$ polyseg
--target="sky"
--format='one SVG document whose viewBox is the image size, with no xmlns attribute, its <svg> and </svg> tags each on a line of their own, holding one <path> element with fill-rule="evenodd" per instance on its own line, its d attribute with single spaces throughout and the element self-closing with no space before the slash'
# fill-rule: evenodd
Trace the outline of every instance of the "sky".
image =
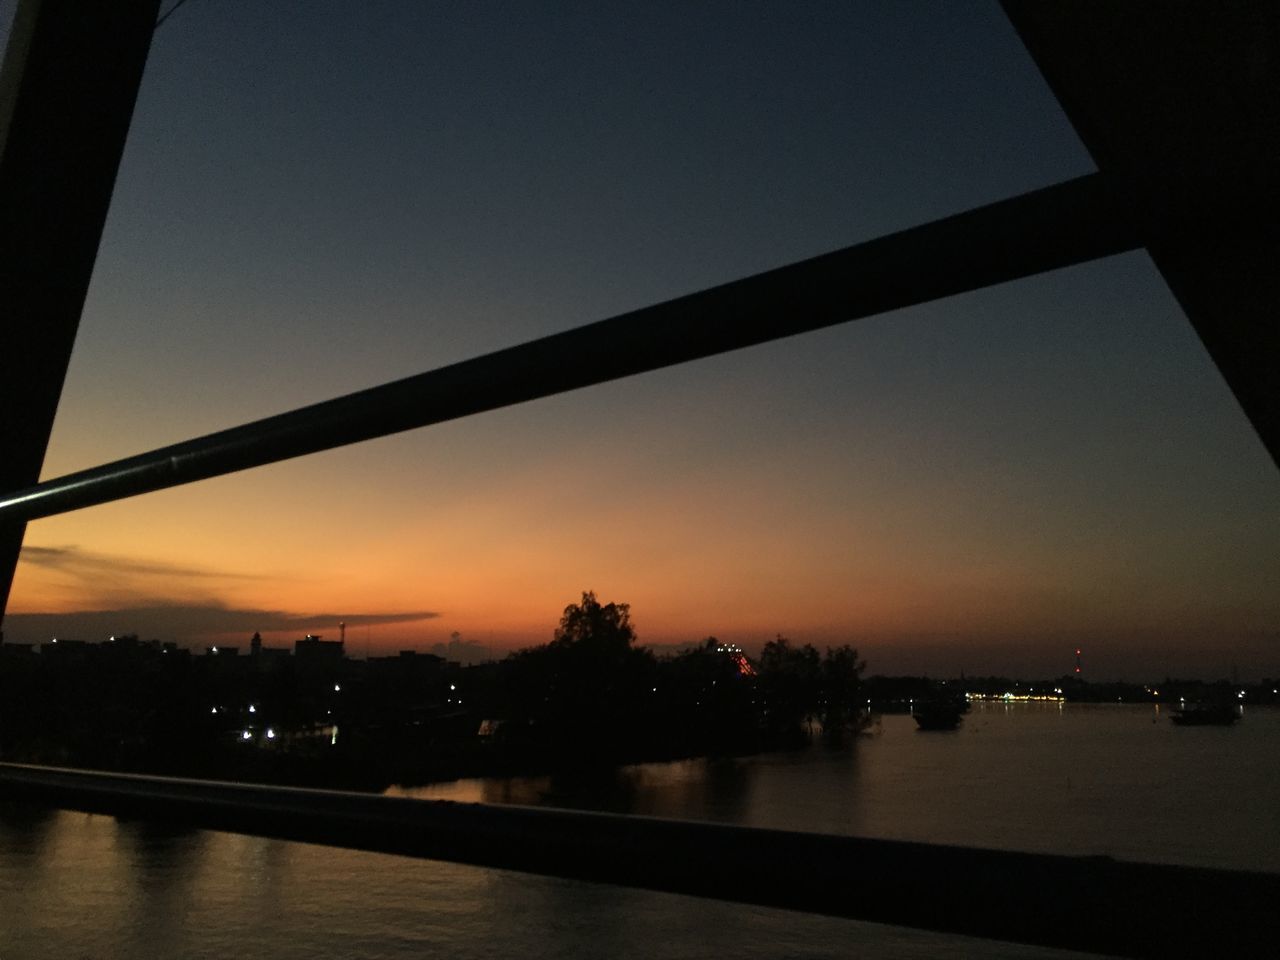
<svg viewBox="0 0 1280 960">
<path fill-rule="evenodd" d="M 1146 254 L 1138 252 L 536 402 L 30 524 L 4 626 L 11 642 L 128 632 L 194 646 L 336 634 L 342 620 L 354 655 L 448 644 L 480 657 L 548 640 L 563 608 L 586 590 L 630 606 L 641 643 L 667 646 L 714 635 L 754 649 L 778 634 L 819 646 L 854 643 L 876 673 L 1066 673 L 1081 646 L 1088 677 L 1280 676 L 1280 477 Z M 156 33 L 43 473 L 45 479 L 471 357 L 1087 173 L 1095 168 L 996 3 L 483 3 L 190 0 Z M 14 0 L 0 0 L 6 31 Z"/>
</svg>

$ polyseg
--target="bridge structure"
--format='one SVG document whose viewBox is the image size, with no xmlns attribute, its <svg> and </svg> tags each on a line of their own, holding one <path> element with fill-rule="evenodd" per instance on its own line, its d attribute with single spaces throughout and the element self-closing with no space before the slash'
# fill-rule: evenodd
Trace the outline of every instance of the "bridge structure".
<svg viewBox="0 0 1280 960">
<path fill-rule="evenodd" d="M 1002 5 L 1097 165 L 1092 174 L 487 355 L 44 482 L 38 481 L 160 4 L 155 0 L 86 4 L 71 0 L 20 0 L 0 78 L 0 611 L 8 595 L 27 521 L 475 414 L 1137 249 L 1147 250 L 1275 463 L 1280 464 L 1280 391 L 1275 387 L 1280 344 L 1280 110 L 1280 8 L 1268 0 L 1044 3 L 1008 0 Z M 1280 876 L 782 832 L 576 812 L 457 804 L 2 764 L 0 796 L 40 804 L 762 904 L 934 930 L 1127 956 L 1230 950 L 1269 954 L 1280 939 Z"/>
</svg>

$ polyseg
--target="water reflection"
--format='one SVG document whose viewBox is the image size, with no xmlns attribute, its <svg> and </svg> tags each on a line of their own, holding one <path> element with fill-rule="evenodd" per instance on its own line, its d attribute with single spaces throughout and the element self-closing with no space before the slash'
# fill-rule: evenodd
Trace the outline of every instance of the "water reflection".
<svg viewBox="0 0 1280 960">
<path fill-rule="evenodd" d="M 766 757 L 701 759 L 635 765 L 617 769 L 595 769 L 545 776 L 487 780 L 475 779 L 405 788 L 391 787 L 387 794 L 425 799 L 585 809 L 623 814 L 742 823 L 769 821 L 786 805 L 785 798 L 776 795 L 770 765 L 795 763 L 806 767 L 829 765 L 836 789 L 851 790 L 856 771 L 858 749 L 855 741 L 838 748 L 815 746 L 811 750 Z"/>
<path fill-rule="evenodd" d="M 872 741 L 882 736 L 883 725 L 876 725 L 875 733 L 835 745 L 818 742 L 806 749 L 740 758 L 698 759 L 664 763 L 640 764 L 618 769 L 499 780 L 469 780 L 407 788 L 391 787 L 388 794 L 426 799 L 558 807 L 828 833 L 872 833 L 882 809 L 883 798 L 868 794 L 863 767 Z M 931 802 L 931 798 L 922 795 L 917 802 Z"/>
<path fill-rule="evenodd" d="M 537 957 L 846 956 L 942 957 L 967 952 L 947 938 L 706 901 L 235 835 L 186 831 L 104 817 L 2 805 L 0 820 L 0 956 L 40 960 L 69 957 L 270 957 L 276 960 L 347 956 L 402 958 L 446 954 L 455 959 L 513 954 Z M 819 745 L 797 753 L 640 765 L 609 773 L 445 784 L 400 793 L 458 800 L 569 806 L 771 827 L 1062 852 L 1110 853 L 1119 857 L 1275 871 L 1280 868 L 1280 750 L 1280 711 L 1255 711 L 1237 728 L 1181 730 L 1146 707 L 995 706 L 977 707 L 954 737 L 921 735 L 908 715 L 885 717 L 877 733 L 835 750 Z M 1044 956 L 1050 953 L 982 943 L 967 951 L 988 956 Z"/>
<path fill-rule="evenodd" d="M 721 759 L 706 762 L 702 777 L 691 776 L 685 780 L 681 804 L 684 809 L 696 809 L 704 811 L 707 818 L 735 823 L 743 822 L 750 807 L 753 792 L 754 766 L 737 759 Z"/>
<path fill-rule="evenodd" d="M 627 813 L 633 812 L 639 793 L 640 774 L 633 768 L 612 769 L 591 768 L 582 771 L 566 772 L 544 777 L 524 778 L 508 781 L 478 781 L 479 799 L 488 803 L 512 803 L 526 805 L 544 805 Z"/>
<path fill-rule="evenodd" d="M 58 812 L 49 808 L 3 800 L 0 804 L 0 847 L 9 855 L 35 860 L 39 859 L 43 850 L 48 843 Z"/>
<path fill-rule="evenodd" d="M 944 737 L 921 734 L 907 715 L 884 716 L 871 733 L 835 750 L 818 743 L 807 750 L 742 758 L 639 765 L 606 775 L 488 781 L 472 780 L 392 792 L 425 798 L 561 806 L 759 826 L 932 842 L 1244 869 L 1280 869 L 1280 831 L 1273 813 L 1280 804 L 1280 711 L 1256 711 L 1237 728 L 1179 729 L 1149 705 L 977 704 L 958 731 Z"/>
<path fill-rule="evenodd" d="M 177 825 L 117 818 L 114 822 L 114 855 L 101 865 L 113 878 L 120 895 L 121 907 L 119 919 L 124 937 L 135 955 L 145 955 L 149 944 L 174 942 L 186 926 L 189 908 L 210 834 Z"/>
</svg>

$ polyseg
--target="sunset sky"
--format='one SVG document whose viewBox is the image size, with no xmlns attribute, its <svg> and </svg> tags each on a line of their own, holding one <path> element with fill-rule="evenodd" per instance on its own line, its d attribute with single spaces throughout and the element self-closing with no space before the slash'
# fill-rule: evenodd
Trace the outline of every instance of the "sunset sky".
<svg viewBox="0 0 1280 960">
<path fill-rule="evenodd" d="M 445 643 L 453 632 L 492 655 L 549 638 L 562 608 L 586 590 L 630 604 L 641 643 L 683 643 L 713 634 L 754 649 L 777 633 L 817 645 L 854 642 L 877 672 L 1065 673 L 1081 645 L 1092 676 L 1280 675 L 1280 477 L 1147 256 L 1141 252 L 431 428 L 31 524 L 4 628 L 14 642 L 130 631 L 194 646 L 336 633 L 341 619 L 356 655 Z M 45 467 L 47 478 L 450 363 L 1086 173 L 1094 167 L 996 3 L 468 3 L 190 0 L 156 33 Z"/>
</svg>

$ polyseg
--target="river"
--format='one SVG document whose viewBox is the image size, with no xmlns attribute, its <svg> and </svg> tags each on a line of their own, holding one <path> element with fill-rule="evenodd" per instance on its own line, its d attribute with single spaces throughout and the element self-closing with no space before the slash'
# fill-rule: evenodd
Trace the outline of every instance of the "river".
<svg viewBox="0 0 1280 960">
<path fill-rule="evenodd" d="M 1002 957 L 1069 956 L 1061 952 L 971 941 L 869 924 L 445 864 L 204 831 L 170 829 L 98 816 L 0 806 L 0 960 L 267 957 L 277 958 L 550 957 L 944 957 L 963 953 Z M 1154 707 L 1125 705 L 985 704 L 976 706 L 958 732 L 921 734 L 908 716 L 885 716 L 864 736 L 839 751 L 822 747 L 746 758 L 637 765 L 608 776 L 472 780 L 392 792 L 435 799 L 544 804 L 844 834 L 1280 872 L 1280 710 L 1254 709 L 1234 728 L 1176 728 Z"/>
</svg>

